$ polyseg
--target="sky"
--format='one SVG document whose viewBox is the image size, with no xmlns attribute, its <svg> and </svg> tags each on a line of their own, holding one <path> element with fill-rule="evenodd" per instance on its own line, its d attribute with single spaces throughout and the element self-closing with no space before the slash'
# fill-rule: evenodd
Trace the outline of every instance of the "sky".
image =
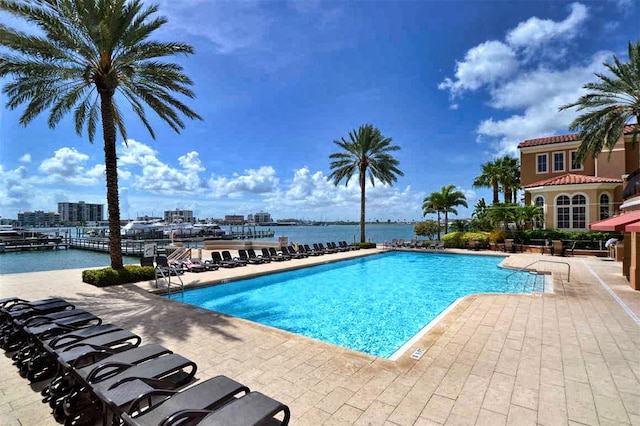
<svg viewBox="0 0 640 426">
<path fill-rule="evenodd" d="M 404 174 L 391 187 L 378 182 L 367 187 L 367 221 L 423 220 L 421 205 L 424 197 L 452 183 L 465 194 L 470 208 L 460 208 L 458 217 L 469 217 L 479 199 L 491 200 L 490 190 L 471 186 L 483 163 L 506 154 L 518 156 L 517 143 L 527 139 L 566 133 L 576 111 L 558 112 L 558 107 L 578 99 L 585 85 L 615 56 L 626 62 L 628 42 L 640 39 L 638 20 L 640 4 L 637 0 L 557 1 L 262 1 L 160 0 L 158 14 L 167 17 L 169 22 L 155 33 L 155 40 L 187 42 L 195 48 L 195 55 L 172 58 L 194 82 L 195 99 L 184 101 L 204 119 L 187 122 L 179 135 L 147 109 L 157 138 L 153 139 L 134 114 L 122 104 L 129 140 L 118 140 L 121 217 L 160 216 L 164 210 L 189 209 L 199 218 L 220 218 L 229 213 L 246 215 L 266 210 L 274 219 L 359 220 L 360 204 L 358 178 L 336 186 L 330 178 L 330 154 L 341 150 L 333 143 L 364 124 L 372 124 L 402 149 L 394 153 Z M 57 211 L 57 202 L 104 203 L 106 208 L 103 146 L 99 131 L 93 144 L 75 133 L 72 116 L 64 118 L 55 129 L 48 128 L 46 112 L 24 128 L 17 123 L 25 105 L 13 110 L 6 108 L 7 97 L 0 93 L 0 218 L 17 218 L 18 211 L 33 210 Z M 24 22 L 0 13 L 1 23 L 26 31 L 34 30 Z"/>
</svg>

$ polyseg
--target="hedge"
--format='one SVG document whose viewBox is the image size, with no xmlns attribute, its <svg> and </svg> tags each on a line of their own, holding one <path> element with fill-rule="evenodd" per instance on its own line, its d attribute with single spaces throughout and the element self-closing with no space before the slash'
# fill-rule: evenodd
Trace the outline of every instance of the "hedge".
<svg viewBox="0 0 640 426">
<path fill-rule="evenodd" d="M 155 279 L 155 268 L 147 266 L 127 265 L 123 269 L 117 270 L 110 268 L 106 268 L 94 270 L 86 270 L 82 271 L 82 281 L 89 284 L 99 287 L 105 287 L 115 285 L 131 283 Z"/>
<path fill-rule="evenodd" d="M 477 240 L 481 247 L 486 247 L 489 242 L 489 232 L 452 232 L 442 236 L 442 240 L 447 248 L 463 248 L 468 246 L 469 241 L 473 240 Z"/>
<path fill-rule="evenodd" d="M 376 248 L 377 244 L 373 242 L 359 242 L 351 244 L 354 246 L 358 246 L 362 249 L 365 249 Z"/>
</svg>

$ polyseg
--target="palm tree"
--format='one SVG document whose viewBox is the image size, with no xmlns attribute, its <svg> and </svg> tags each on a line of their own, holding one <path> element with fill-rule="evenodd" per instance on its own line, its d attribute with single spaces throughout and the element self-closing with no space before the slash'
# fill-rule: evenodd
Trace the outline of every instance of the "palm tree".
<svg viewBox="0 0 640 426">
<path fill-rule="evenodd" d="M 56 1 L 0 0 L 0 10 L 25 19 L 39 27 L 43 35 L 29 35 L 0 24 L 0 73 L 0 77 L 11 76 L 13 80 L 5 85 L 3 91 L 7 98 L 7 108 L 14 109 L 26 102 L 26 107 L 19 120 L 20 125 L 26 126 L 45 109 L 50 109 L 48 124 L 52 129 L 72 110 L 78 136 L 86 128 L 91 143 L 101 119 L 104 144 L 110 240 L 111 268 L 122 269 L 116 142 L 118 132 L 126 142 L 127 136 L 123 114 L 116 104 L 114 96 L 118 93 L 140 119 L 154 139 L 155 134 L 145 113 L 144 104 L 148 106 L 176 132 L 185 127 L 179 113 L 191 119 L 202 118 L 175 97 L 174 92 L 192 99 L 194 94 L 189 87 L 192 83 L 179 65 L 163 61 L 162 58 L 178 54 L 193 54 L 191 45 L 174 42 L 157 42 L 148 40 L 149 36 L 167 22 L 166 18 L 153 16 L 159 8 L 154 5 L 143 9 L 140 0 L 78 0 Z"/>
<path fill-rule="evenodd" d="M 422 208 L 424 217 L 429 214 L 437 214 L 438 236 L 438 240 L 440 239 L 441 221 L 441 215 L 440 198 L 439 193 L 434 192 L 429 196 L 424 198 Z"/>
<path fill-rule="evenodd" d="M 496 204 L 499 203 L 499 196 L 501 172 L 499 165 L 495 162 L 489 162 L 482 164 L 482 174 L 474 179 L 472 186 L 475 188 L 483 188 L 485 187 L 492 188 L 493 192 L 493 200 L 492 204 Z"/>
<path fill-rule="evenodd" d="M 540 221 L 544 220 L 543 210 L 540 206 L 536 206 L 534 203 L 529 205 L 521 206 L 517 206 L 515 213 L 516 221 L 518 228 L 522 225 L 524 226 L 524 229 L 532 229 L 534 221 Z"/>
<path fill-rule="evenodd" d="M 379 130 L 368 123 L 357 130 L 349 131 L 349 140 L 341 139 L 333 142 L 345 152 L 332 153 L 329 158 L 334 160 L 330 165 L 332 172 L 330 176 L 336 186 L 344 179 L 347 186 L 354 174 L 358 173 L 361 193 L 360 226 L 360 241 L 365 243 L 365 189 L 367 173 L 372 186 L 375 185 L 375 178 L 384 184 L 391 185 L 397 180 L 397 176 L 404 176 L 403 172 L 398 169 L 399 161 L 392 156 L 390 152 L 401 150 L 399 146 L 391 144 L 392 138 L 385 138 Z"/>
<path fill-rule="evenodd" d="M 448 233 L 448 213 L 458 214 L 457 209 L 454 207 L 461 206 L 468 207 L 465 195 L 460 191 L 455 191 L 455 186 L 454 184 L 441 188 L 441 192 L 434 192 L 423 199 L 423 212 L 425 215 L 433 211 L 438 212 L 438 224 L 440 218 L 439 214 L 440 212 L 444 213 L 445 221 L 445 234 Z"/>
<path fill-rule="evenodd" d="M 582 87 L 589 91 L 575 102 L 560 107 L 560 111 L 576 107 L 577 111 L 587 111 L 576 118 L 570 125 L 571 130 L 580 132 L 581 143 L 576 154 L 577 160 L 582 162 L 590 153 L 594 158 L 607 147 L 610 153 L 624 132 L 625 125 L 640 121 L 640 41 L 628 44 L 628 51 L 629 61 L 625 63 L 621 62 L 617 57 L 613 56 L 613 64 L 605 63 L 604 66 L 611 72 L 612 76 L 596 73 L 599 82 L 586 84 Z M 633 133 L 632 144 L 635 145 L 640 132 L 637 128 Z M 626 170 L 628 174 L 635 170 Z"/>
<path fill-rule="evenodd" d="M 517 203 L 517 192 L 520 187 L 520 167 L 518 159 L 508 156 L 504 156 L 504 157 L 497 159 L 494 164 L 497 169 L 499 183 L 504 195 L 504 203 Z"/>
</svg>

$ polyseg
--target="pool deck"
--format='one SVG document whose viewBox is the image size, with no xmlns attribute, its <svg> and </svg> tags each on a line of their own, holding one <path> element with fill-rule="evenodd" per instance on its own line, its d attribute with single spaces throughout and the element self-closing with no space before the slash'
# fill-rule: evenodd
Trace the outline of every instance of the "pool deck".
<svg viewBox="0 0 640 426">
<path fill-rule="evenodd" d="M 150 293 L 154 282 L 99 289 L 81 282 L 81 269 L 0 275 L 0 297 L 18 296 L 30 300 L 59 296 L 141 336 L 144 343 L 159 343 L 198 363 L 198 380 L 225 374 L 290 406 L 293 425 L 503 425 L 640 425 L 640 292 L 631 290 L 621 273 L 621 263 L 593 257 L 559 257 L 517 253 L 504 260 L 504 266 L 519 268 L 541 259 L 534 268 L 553 272 L 554 292 L 525 295 L 486 294 L 468 296 L 395 362 L 169 300 Z M 39 402 L 42 383 L 31 384 L 19 376 L 9 357 L 0 355 L 0 425 L 56 425 L 48 405 Z M 376 250 L 361 251 L 202 273 L 184 274 L 190 285 L 235 279 L 247 275 L 362 255 Z M 417 347 L 426 351 L 419 360 L 409 357 Z M 547 262 L 567 262 L 571 268 L 570 283 L 567 279 L 567 264 Z"/>
</svg>

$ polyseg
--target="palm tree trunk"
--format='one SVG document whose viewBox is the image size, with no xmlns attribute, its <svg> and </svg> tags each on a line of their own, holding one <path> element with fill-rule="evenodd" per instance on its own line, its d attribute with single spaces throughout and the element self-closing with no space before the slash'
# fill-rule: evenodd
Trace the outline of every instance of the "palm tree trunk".
<svg viewBox="0 0 640 426">
<path fill-rule="evenodd" d="M 499 202 L 499 187 L 498 182 L 494 182 L 493 185 L 493 204 L 498 204 Z"/>
<path fill-rule="evenodd" d="M 445 215 L 445 225 L 444 223 L 445 229 L 445 236 L 448 232 L 448 210 L 446 210 L 444 211 Z"/>
<path fill-rule="evenodd" d="M 361 200 L 360 224 L 360 242 L 365 243 L 365 209 L 366 211 L 365 204 L 365 190 L 366 178 L 365 171 L 361 167 L 360 174 Z"/>
<path fill-rule="evenodd" d="M 100 91 L 101 103 L 101 110 L 103 129 L 105 160 L 108 216 L 109 226 L 109 243 L 111 262 L 112 269 L 123 269 L 121 246 L 119 198 L 117 168 L 116 139 L 116 132 L 114 120 L 112 100 L 113 92 L 104 92 Z"/>
<path fill-rule="evenodd" d="M 437 214 L 438 232 L 438 240 L 440 240 L 441 222 L 440 210 L 437 210 Z"/>
</svg>

